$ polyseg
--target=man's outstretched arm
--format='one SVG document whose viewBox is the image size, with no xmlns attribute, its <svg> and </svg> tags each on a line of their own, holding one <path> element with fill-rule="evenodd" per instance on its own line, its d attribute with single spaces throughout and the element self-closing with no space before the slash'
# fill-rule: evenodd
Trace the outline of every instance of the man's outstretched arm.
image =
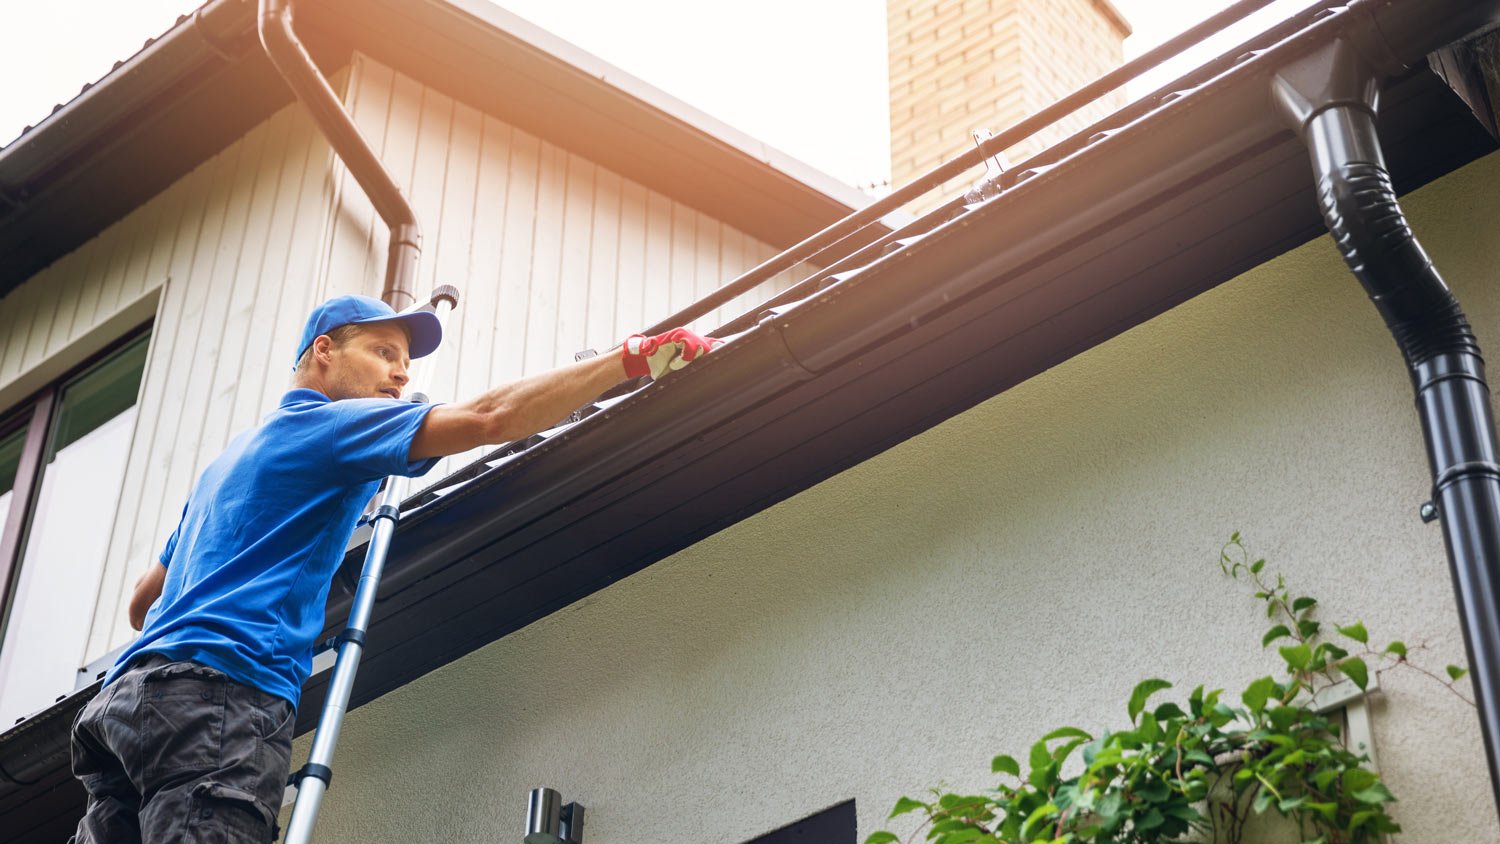
<svg viewBox="0 0 1500 844">
<path fill-rule="evenodd" d="M 649 339 L 636 334 L 622 349 L 505 384 L 467 401 L 437 406 L 429 412 L 411 444 L 407 457 L 412 461 L 458 453 L 477 447 L 524 438 L 547 428 L 627 378 L 648 375 L 657 377 L 682 366 L 711 349 L 718 341 L 678 329 Z"/>
<path fill-rule="evenodd" d="M 131 627 L 138 631 L 142 629 L 145 617 L 150 608 L 161 595 L 167 570 L 159 561 L 153 561 L 148 569 L 136 582 L 128 607 L 128 617 Z"/>
</svg>

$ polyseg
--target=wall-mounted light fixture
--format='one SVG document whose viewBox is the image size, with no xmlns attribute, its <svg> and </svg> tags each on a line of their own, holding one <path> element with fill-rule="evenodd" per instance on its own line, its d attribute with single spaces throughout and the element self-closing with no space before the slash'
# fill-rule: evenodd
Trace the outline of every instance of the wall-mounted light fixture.
<svg viewBox="0 0 1500 844">
<path fill-rule="evenodd" d="M 583 844 L 584 807 L 574 801 L 563 805 L 559 791 L 544 787 L 531 790 L 528 805 L 526 830 L 524 844 Z"/>
</svg>

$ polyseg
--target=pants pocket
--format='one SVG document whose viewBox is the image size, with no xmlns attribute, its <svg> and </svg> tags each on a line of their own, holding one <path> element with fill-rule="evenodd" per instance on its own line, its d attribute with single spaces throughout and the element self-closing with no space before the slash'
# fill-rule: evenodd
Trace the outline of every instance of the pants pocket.
<svg viewBox="0 0 1500 844">
<path fill-rule="evenodd" d="M 223 673 L 194 663 L 178 662 L 155 668 L 145 674 L 141 681 L 142 704 L 141 709 L 144 775 L 148 779 L 165 773 L 216 770 L 220 765 L 228 679 Z"/>
<path fill-rule="evenodd" d="M 273 841 L 279 834 L 275 814 L 251 793 L 216 782 L 199 782 L 192 790 L 188 831 L 185 841 L 233 844 L 247 844 Z"/>
</svg>

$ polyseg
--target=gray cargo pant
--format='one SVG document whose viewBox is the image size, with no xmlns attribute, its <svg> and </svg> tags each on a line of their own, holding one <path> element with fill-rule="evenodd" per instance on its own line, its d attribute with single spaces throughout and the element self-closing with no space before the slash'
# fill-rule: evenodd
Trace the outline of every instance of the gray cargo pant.
<svg viewBox="0 0 1500 844">
<path fill-rule="evenodd" d="M 155 654 L 138 659 L 84 708 L 73 722 L 71 766 L 89 794 L 88 808 L 71 842 L 110 844 L 169 842 L 271 842 L 279 835 L 276 823 L 288 772 L 294 720 L 290 702 L 233 681 L 219 671 L 193 662 L 173 662 Z"/>
</svg>

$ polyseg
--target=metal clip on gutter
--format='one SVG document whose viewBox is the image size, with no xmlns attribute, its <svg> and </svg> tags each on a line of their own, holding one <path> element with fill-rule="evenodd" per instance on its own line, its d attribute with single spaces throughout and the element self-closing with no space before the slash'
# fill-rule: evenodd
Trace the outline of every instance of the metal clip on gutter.
<svg viewBox="0 0 1500 844">
<path fill-rule="evenodd" d="M 1492 22 L 1500 13 L 1500 1 L 1442 3 L 1363 3 L 1350 6 L 1351 24 L 1343 37 L 1288 65 L 1272 80 L 1273 98 L 1282 115 L 1309 147 L 1321 213 L 1345 260 L 1385 320 L 1405 358 L 1411 376 L 1434 483 L 1433 501 L 1440 516 L 1456 592 L 1496 803 L 1500 806 L 1500 637 L 1500 457 L 1480 350 L 1462 309 L 1414 237 L 1403 216 L 1384 162 L 1375 122 L 1380 80 L 1431 51 Z M 1399 44 L 1388 41 L 1386 34 L 1399 35 Z"/>
<path fill-rule="evenodd" d="M 421 249 L 421 233 L 414 210 L 350 117 L 294 32 L 291 0 L 260 0 L 258 26 L 261 41 L 270 60 L 309 112 L 324 135 L 366 193 L 390 231 L 386 272 L 382 299 L 399 311 L 415 303 L 415 277 Z"/>
</svg>

